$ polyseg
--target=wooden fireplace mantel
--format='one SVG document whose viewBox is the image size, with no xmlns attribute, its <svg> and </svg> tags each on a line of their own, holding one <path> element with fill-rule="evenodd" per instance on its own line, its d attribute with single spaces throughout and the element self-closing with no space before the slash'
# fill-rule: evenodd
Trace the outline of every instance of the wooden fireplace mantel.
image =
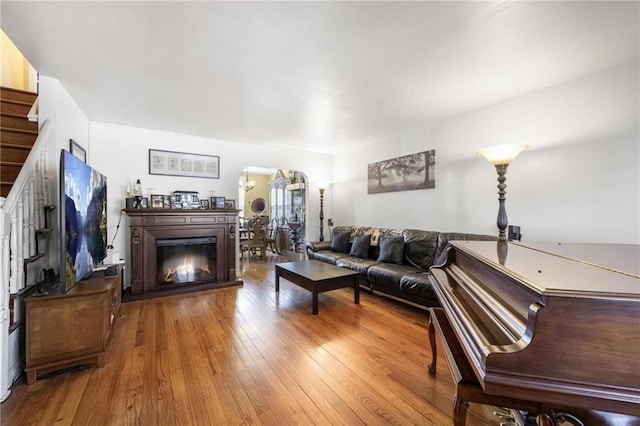
<svg viewBox="0 0 640 426">
<path fill-rule="evenodd" d="M 180 293 L 243 284 L 236 276 L 235 263 L 235 244 L 238 210 L 152 209 L 124 209 L 130 221 L 131 277 L 131 288 L 130 295 L 133 299 Z M 217 242 L 216 266 L 217 277 L 215 282 L 193 285 L 180 285 L 158 288 L 157 283 L 156 239 L 174 238 L 209 237 L 216 236 Z"/>
</svg>

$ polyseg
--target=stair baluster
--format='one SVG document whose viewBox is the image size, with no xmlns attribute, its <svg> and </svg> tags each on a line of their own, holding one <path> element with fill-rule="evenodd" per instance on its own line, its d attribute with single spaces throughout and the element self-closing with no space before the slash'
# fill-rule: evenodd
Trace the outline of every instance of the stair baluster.
<svg viewBox="0 0 640 426">
<path fill-rule="evenodd" d="M 25 260 L 42 255 L 36 243 L 37 234 L 36 229 L 42 229 L 46 223 L 45 207 L 49 202 L 50 182 L 47 164 L 48 144 L 56 146 L 51 123 L 45 120 L 42 124 L 38 137 L 5 199 L 0 196 L 0 359 L 9 360 L 9 353 L 18 350 L 14 347 L 10 347 L 9 328 L 11 318 L 9 304 L 13 296 L 28 285 L 34 284 L 38 277 L 28 277 L 25 272 Z M 0 366 L 0 403 L 9 397 L 12 382 L 22 372 L 19 365 L 8 365 L 4 361 Z M 49 248 L 43 248 L 44 253 Z"/>
</svg>

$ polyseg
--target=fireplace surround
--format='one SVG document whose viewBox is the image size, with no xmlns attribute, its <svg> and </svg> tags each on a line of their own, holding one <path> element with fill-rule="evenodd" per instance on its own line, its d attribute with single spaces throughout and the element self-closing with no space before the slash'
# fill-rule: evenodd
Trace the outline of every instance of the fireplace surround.
<svg viewBox="0 0 640 426">
<path fill-rule="evenodd" d="M 130 232 L 131 276 L 131 289 L 124 295 L 134 299 L 145 298 L 243 284 L 235 275 L 235 235 L 238 210 L 191 210 L 125 209 L 129 219 Z"/>
</svg>

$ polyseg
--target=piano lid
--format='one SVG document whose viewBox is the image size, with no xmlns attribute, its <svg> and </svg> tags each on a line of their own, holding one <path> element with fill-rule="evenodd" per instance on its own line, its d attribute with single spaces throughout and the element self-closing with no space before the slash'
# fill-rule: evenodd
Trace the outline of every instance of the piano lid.
<svg viewBox="0 0 640 426">
<path fill-rule="evenodd" d="M 633 298 L 640 298 L 640 276 L 638 269 L 640 246 L 617 244 L 563 244 L 541 243 L 528 244 L 479 241 L 451 241 L 453 246 L 517 279 L 534 291 L 543 295 L 554 295 Z M 616 280 L 611 279 L 612 273 L 616 274 Z"/>
<path fill-rule="evenodd" d="M 512 242 L 515 244 L 563 257 L 567 259 L 630 275 L 640 278 L 640 245 L 622 244 L 570 243 L 528 243 L 524 244 Z"/>
</svg>

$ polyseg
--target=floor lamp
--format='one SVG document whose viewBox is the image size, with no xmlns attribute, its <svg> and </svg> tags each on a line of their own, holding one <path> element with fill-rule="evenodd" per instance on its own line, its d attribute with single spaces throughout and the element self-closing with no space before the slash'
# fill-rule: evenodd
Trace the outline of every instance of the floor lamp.
<svg viewBox="0 0 640 426">
<path fill-rule="evenodd" d="M 522 151 L 527 149 L 530 145 L 520 144 L 515 144 L 511 145 L 501 145 L 480 149 L 476 153 L 485 157 L 489 162 L 495 166 L 498 176 L 498 181 L 499 207 L 497 219 L 497 226 L 499 230 L 499 241 L 506 241 L 506 229 L 508 224 L 508 220 L 505 205 L 506 183 L 506 174 L 508 166 Z"/>
<path fill-rule="evenodd" d="M 319 240 L 320 242 L 324 241 L 324 237 L 323 233 L 324 227 L 324 214 L 323 207 L 324 199 L 324 195 L 326 188 L 328 185 L 325 183 L 320 183 L 318 186 L 320 194 L 320 209 L 319 218 L 320 222 L 319 227 Z"/>
</svg>

